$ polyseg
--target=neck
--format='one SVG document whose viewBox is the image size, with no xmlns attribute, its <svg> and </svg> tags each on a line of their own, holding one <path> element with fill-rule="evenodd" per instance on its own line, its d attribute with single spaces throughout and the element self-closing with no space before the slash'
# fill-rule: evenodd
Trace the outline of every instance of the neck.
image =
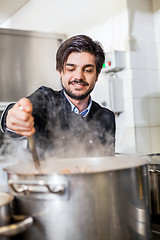
<svg viewBox="0 0 160 240">
<path fill-rule="evenodd" d="M 78 109 L 80 113 L 88 107 L 89 100 L 90 96 L 88 96 L 84 99 L 80 100 L 77 100 L 73 99 L 66 94 L 69 99 Z"/>
</svg>

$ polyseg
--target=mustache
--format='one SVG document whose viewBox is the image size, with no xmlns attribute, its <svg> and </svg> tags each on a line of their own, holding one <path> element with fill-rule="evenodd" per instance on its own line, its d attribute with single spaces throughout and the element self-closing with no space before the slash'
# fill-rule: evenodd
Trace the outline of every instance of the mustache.
<svg viewBox="0 0 160 240">
<path fill-rule="evenodd" d="M 71 81 L 69 81 L 69 84 L 75 83 L 84 85 L 85 86 L 89 86 L 89 84 L 83 80 L 81 79 L 79 80 L 75 79 Z"/>
</svg>

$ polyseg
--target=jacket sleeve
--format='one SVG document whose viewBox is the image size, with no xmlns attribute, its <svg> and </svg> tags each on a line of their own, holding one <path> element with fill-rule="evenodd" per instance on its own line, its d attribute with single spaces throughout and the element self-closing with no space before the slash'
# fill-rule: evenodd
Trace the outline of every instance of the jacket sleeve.
<svg viewBox="0 0 160 240">
<path fill-rule="evenodd" d="M 20 135 L 15 133 L 13 130 L 7 128 L 6 123 L 6 119 L 9 109 L 11 109 L 14 105 L 16 103 L 10 103 L 3 112 L 1 118 L 1 131 L 7 135 L 13 138 L 17 138 L 24 137 Z"/>
<path fill-rule="evenodd" d="M 35 122 L 35 127 L 37 132 L 38 131 L 40 133 L 46 128 L 47 120 L 47 107 L 46 109 L 47 104 L 48 92 L 47 88 L 43 87 L 41 87 L 38 89 L 33 93 L 29 96 L 27 98 L 31 101 L 33 106 L 33 110 L 32 114 L 34 118 Z M 24 137 L 7 128 L 6 123 L 6 119 L 9 109 L 12 108 L 15 103 L 10 103 L 4 111 L 3 111 L 1 119 L 1 131 L 5 134 L 11 137 L 15 138 Z"/>
</svg>

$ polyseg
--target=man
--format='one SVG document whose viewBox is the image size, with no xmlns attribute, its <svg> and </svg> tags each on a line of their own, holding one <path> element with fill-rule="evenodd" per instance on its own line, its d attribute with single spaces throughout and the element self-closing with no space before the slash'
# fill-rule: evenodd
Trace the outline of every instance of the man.
<svg viewBox="0 0 160 240">
<path fill-rule="evenodd" d="M 16 104 L 9 105 L 3 114 L 1 122 L 2 131 L 6 134 L 12 137 L 18 137 L 23 136 L 27 137 L 34 134 L 37 147 L 41 150 L 41 153 L 52 151 L 53 155 L 65 157 L 86 156 L 99 156 L 114 155 L 115 139 L 115 120 L 114 113 L 108 109 L 102 107 L 92 100 L 90 94 L 94 88 L 104 62 L 105 56 L 102 48 L 98 42 L 94 42 L 90 37 L 83 35 L 78 35 L 65 40 L 57 51 L 56 60 L 56 68 L 59 74 L 63 90 L 59 91 L 54 91 L 53 89 L 42 86 L 32 94 L 29 97 L 20 99 Z"/>
</svg>

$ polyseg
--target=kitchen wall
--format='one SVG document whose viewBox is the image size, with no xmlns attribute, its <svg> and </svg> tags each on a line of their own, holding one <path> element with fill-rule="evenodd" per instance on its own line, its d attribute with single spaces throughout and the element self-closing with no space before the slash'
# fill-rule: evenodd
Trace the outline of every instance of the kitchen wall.
<svg viewBox="0 0 160 240">
<path fill-rule="evenodd" d="M 157 91 L 157 100 L 158 104 L 159 104 L 160 94 L 160 62 L 160 1 L 158 0 L 153 0 L 153 10 L 154 16 L 155 32 L 155 38 L 157 50 L 158 60 L 158 83 L 158 87 L 156 93 Z M 160 147 L 160 143 L 159 145 L 160 139 L 160 129 L 159 127 L 156 129 L 155 127 L 155 138 L 154 136 L 152 137 L 153 141 L 153 146 L 155 142 L 158 146 L 152 151 L 159 151 Z M 160 119 L 158 116 L 158 126 L 160 125 Z M 159 108 L 159 105 L 158 106 L 157 108 Z"/>
<path fill-rule="evenodd" d="M 160 102 L 160 26 L 160 5 L 159 0 L 124 0 L 106 1 L 100 0 L 98 4 L 94 4 L 88 0 L 86 8 L 79 6 L 79 12 L 72 0 L 70 1 L 72 8 L 72 13 L 67 11 L 66 6 L 64 6 L 65 14 L 62 10 L 56 15 L 57 19 L 59 14 L 60 18 L 54 24 L 52 21 L 52 13 L 56 10 L 51 8 L 48 14 L 46 10 L 46 5 L 36 5 L 36 0 L 29 2 L 20 10 L 0 26 L 6 28 L 15 28 L 25 30 L 31 30 L 57 32 L 66 34 L 68 37 L 78 33 L 82 33 L 90 35 L 93 39 L 98 40 L 103 44 L 105 51 L 113 49 L 122 50 L 126 52 L 126 68 L 117 74 L 123 81 L 124 103 L 124 112 L 116 118 L 117 127 L 116 140 L 116 151 L 122 153 L 138 153 L 142 154 L 154 152 L 160 152 L 160 110 L 159 106 Z M 44 13 L 41 8 L 45 9 Z M 105 88 L 105 80 L 104 85 Z"/>
<path fill-rule="evenodd" d="M 160 12 L 160 5 L 158 1 L 144 0 L 141 1 L 135 0 L 136 1 L 128 0 L 126 9 L 118 15 L 113 17 L 112 19 L 101 26 L 97 26 L 87 32 L 95 37 L 98 32 L 105 47 L 108 47 L 107 43 L 113 48 L 126 51 L 126 57 L 127 65 L 126 69 L 118 73 L 119 77 L 123 79 L 124 99 L 124 112 L 117 117 L 116 118 L 117 127 L 116 144 L 116 152 L 133 153 L 143 154 L 156 152 L 160 152 L 160 107 L 159 109 L 160 101 L 160 71 L 159 42 L 160 28 L 159 24 Z M 110 43 L 106 38 L 111 34 L 114 40 Z M 103 35 L 106 29 L 106 35 L 105 41 L 104 43 Z M 116 31 L 119 33 L 116 35 Z"/>
<path fill-rule="evenodd" d="M 129 42 L 130 48 L 130 66 L 132 73 L 132 91 L 133 103 L 134 117 L 136 148 L 136 152 L 140 153 L 159 152 L 160 150 L 160 111 L 159 107 L 160 101 L 160 80 L 159 76 L 158 55 L 157 53 L 158 49 L 158 45 L 155 36 L 155 27 L 153 6 L 153 2 L 149 0 L 138 1 L 134 1 L 128 0 L 129 10 L 129 21 L 130 29 L 129 27 L 130 35 L 129 33 L 130 38 Z"/>
<path fill-rule="evenodd" d="M 158 0 L 153 0 L 153 10 L 154 18 L 155 34 L 155 38 L 157 45 L 158 63 L 158 70 L 160 67 L 160 1 Z M 160 76 L 160 70 L 159 72 L 159 78 Z"/>
</svg>

